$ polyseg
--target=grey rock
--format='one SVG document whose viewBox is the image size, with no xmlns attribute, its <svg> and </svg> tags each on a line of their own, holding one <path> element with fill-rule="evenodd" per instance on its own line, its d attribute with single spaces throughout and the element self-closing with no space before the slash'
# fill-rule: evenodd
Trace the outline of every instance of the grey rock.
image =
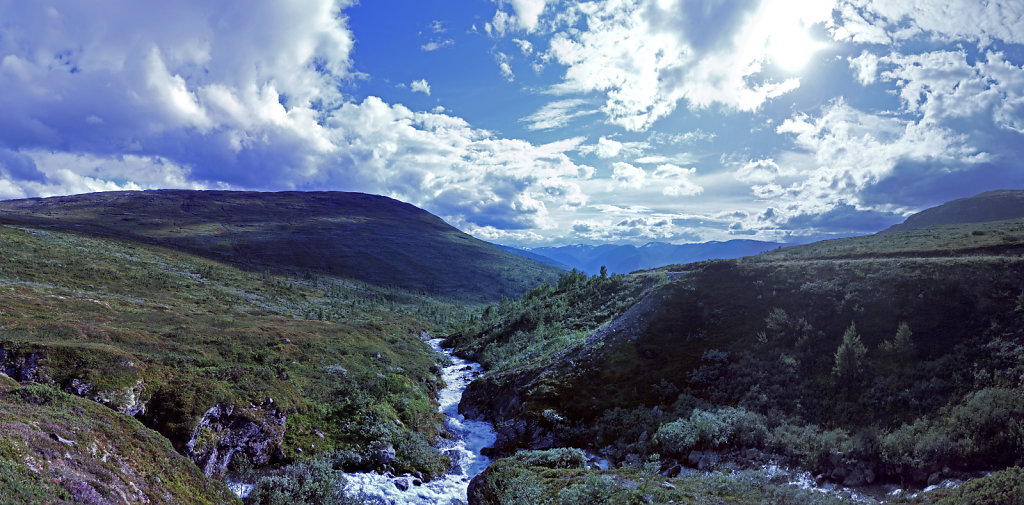
<svg viewBox="0 0 1024 505">
<path fill-rule="evenodd" d="M 187 442 L 183 453 L 194 461 L 207 476 L 219 476 L 224 474 L 234 454 L 243 452 L 255 466 L 261 466 L 283 458 L 281 446 L 285 429 L 286 416 L 272 408 L 273 400 L 269 399 L 261 406 L 254 408 L 239 408 L 224 404 L 217 404 L 206 411 Z M 213 440 L 203 446 L 198 446 L 199 440 Z"/>
<path fill-rule="evenodd" d="M 394 462 L 396 458 L 396 452 L 394 447 L 390 443 L 386 446 L 376 450 L 372 454 L 373 464 L 387 466 Z"/>
<path fill-rule="evenodd" d="M 676 486 L 668 482 L 662 482 L 660 486 L 663 488 L 668 489 L 676 489 Z"/>
<path fill-rule="evenodd" d="M 397 488 L 402 491 L 408 491 L 410 484 L 408 479 L 404 477 L 394 479 L 394 483 Z"/>
<path fill-rule="evenodd" d="M 935 473 L 930 474 L 927 480 L 927 485 L 931 486 L 939 483 L 942 479 L 942 475 L 938 472 L 933 472 Z"/>
<path fill-rule="evenodd" d="M 846 468 L 840 467 L 836 467 L 838 468 L 833 469 L 830 475 L 830 480 L 837 482 L 843 482 L 847 476 L 848 472 Z"/>
<path fill-rule="evenodd" d="M 78 444 L 77 442 L 63 438 L 59 434 L 55 433 L 50 433 L 50 437 L 54 440 L 63 444 L 70 446 L 77 446 Z"/>
</svg>

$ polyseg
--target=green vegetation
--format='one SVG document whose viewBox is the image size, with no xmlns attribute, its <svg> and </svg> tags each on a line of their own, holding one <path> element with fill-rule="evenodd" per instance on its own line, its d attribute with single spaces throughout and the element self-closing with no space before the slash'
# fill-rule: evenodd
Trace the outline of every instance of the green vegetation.
<svg viewBox="0 0 1024 505">
<path fill-rule="evenodd" d="M 449 462 L 430 446 L 438 435 L 439 417 L 432 396 L 443 384 L 429 369 L 440 359 L 419 337 L 423 330 L 442 330 L 461 317 L 461 310 L 443 302 L 321 275 L 298 279 L 234 268 L 206 259 L 157 247 L 64 232 L 0 225 L 0 345 L 6 366 L 56 390 L 68 389 L 136 417 L 169 439 L 177 450 L 201 462 L 227 454 L 226 440 L 232 423 L 253 424 L 260 439 L 236 448 L 258 465 L 304 459 L 320 454 L 349 451 L 345 469 L 368 469 L 381 465 L 372 458 L 374 449 L 393 445 L 397 459 L 387 464 L 398 471 L 419 471 L 428 476 L 445 470 Z M 215 406 L 221 417 L 208 417 L 211 426 L 195 431 L 198 423 Z M 225 459 L 204 468 L 217 474 Z"/>
<path fill-rule="evenodd" d="M 952 257 L 968 255 L 1019 255 L 1021 244 L 1024 240 L 1024 219 L 1018 218 L 1003 221 L 938 225 L 850 238 L 827 240 L 804 245 L 777 249 L 758 255 L 756 260 L 798 260 L 897 257 L 917 258 L 926 257 Z"/>
<path fill-rule="evenodd" d="M 529 503 L 539 505 L 639 505 L 652 503 L 701 504 L 788 504 L 837 505 L 854 502 L 811 491 L 806 491 L 785 485 L 778 477 L 763 472 L 707 473 L 697 472 L 685 473 L 673 479 L 657 475 L 657 460 L 640 465 L 613 470 L 587 470 L 580 466 L 568 467 L 545 464 L 545 456 L 535 457 L 532 451 L 522 451 L 515 457 L 495 461 L 470 487 L 470 501 L 479 505 L 507 505 L 519 503 Z"/>
<path fill-rule="evenodd" d="M 0 374 L 0 490 L 0 505 L 43 503 L 58 505 L 145 502 L 157 504 L 176 504 L 183 503 L 219 505 L 238 502 L 224 484 L 204 476 L 193 463 L 175 452 L 166 439 L 133 419 L 119 414 L 94 402 L 66 394 L 39 384 L 20 385 Z"/>
<path fill-rule="evenodd" d="M 667 279 L 663 274 L 603 275 L 588 276 L 574 270 L 558 278 L 557 284 L 542 284 L 527 292 L 521 299 L 513 301 L 503 298 L 499 303 L 486 306 L 479 317 L 472 316 L 461 332 L 452 335 L 447 343 L 455 347 L 457 352 L 464 354 L 479 362 L 492 372 L 508 370 L 524 364 L 536 362 L 568 347 L 581 344 L 586 336 L 634 304 L 645 291 Z"/>
<path fill-rule="evenodd" d="M 559 283 L 581 287 L 579 291 L 545 288 L 489 311 L 458 339 L 461 349 L 484 360 L 490 373 L 467 390 L 465 411 L 495 419 L 499 434 L 498 452 L 509 455 L 522 448 L 584 447 L 624 466 L 639 466 L 655 455 L 690 466 L 757 465 L 771 457 L 846 486 L 885 482 L 919 485 L 980 470 L 997 470 L 1024 462 L 1024 298 L 1024 220 L 930 227 L 788 248 L 740 260 L 705 262 L 618 277 L 616 288 L 573 294 L 609 281 L 598 276 Z M 566 319 L 565 309 L 581 302 L 589 306 L 613 306 L 610 315 L 581 331 L 554 324 Z M 594 476 L 582 477 L 598 496 L 605 492 Z M 558 352 L 534 352 L 546 342 L 559 342 Z M 501 470 L 525 483 L 523 468 Z M 545 496 L 559 496 L 541 484 Z"/>
<path fill-rule="evenodd" d="M 267 269 L 297 277 L 318 275 L 358 280 L 380 287 L 393 287 L 402 292 L 425 294 L 435 297 L 473 303 L 496 301 L 500 296 L 517 297 L 535 285 L 556 280 L 559 269 L 529 260 L 467 235 L 422 209 L 384 197 L 357 193 L 325 192 L 291 192 L 269 193 L 219 191 L 160 190 L 156 191 L 113 192 L 38 199 L 0 201 L 0 222 L 38 225 L 93 233 L 171 247 L 257 271 Z"/>
<path fill-rule="evenodd" d="M 366 505 L 372 502 L 361 497 L 349 495 L 344 490 L 345 480 L 342 472 L 332 467 L 331 462 L 325 459 L 319 458 L 313 460 L 294 463 L 271 473 L 259 476 L 250 495 L 244 501 L 245 505 Z"/>
</svg>

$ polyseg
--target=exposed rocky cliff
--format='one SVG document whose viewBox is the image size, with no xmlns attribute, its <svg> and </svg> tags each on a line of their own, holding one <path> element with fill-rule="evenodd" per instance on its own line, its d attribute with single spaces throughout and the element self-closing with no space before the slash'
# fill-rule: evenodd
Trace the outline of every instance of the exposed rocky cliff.
<svg viewBox="0 0 1024 505">
<path fill-rule="evenodd" d="M 207 476 L 219 476 L 225 472 L 232 458 L 239 453 L 245 454 L 254 465 L 261 466 L 283 458 L 282 445 L 286 422 L 286 416 L 277 410 L 272 399 L 268 398 L 262 405 L 239 408 L 230 405 L 220 404 L 215 405 L 206 411 L 185 446 L 184 454 L 192 459 Z"/>
</svg>

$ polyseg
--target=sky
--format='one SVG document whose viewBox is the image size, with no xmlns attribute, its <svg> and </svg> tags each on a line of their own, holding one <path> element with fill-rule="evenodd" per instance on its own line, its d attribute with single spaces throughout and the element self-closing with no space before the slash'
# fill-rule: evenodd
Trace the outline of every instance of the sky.
<svg viewBox="0 0 1024 505">
<path fill-rule="evenodd" d="M 0 0 L 0 199 L 134 189 L 339 190 L 381 194 L 420 206 L 480 239 L 524 247 L 589 243 L 697 242 L 740 238 L 794 242 L 879 231 L 926 207 L 993 189 L 1024 188 L 1024 2 L 1017 0 L 604 0 L 289 0 L 174 0 Z"/>
</svg>

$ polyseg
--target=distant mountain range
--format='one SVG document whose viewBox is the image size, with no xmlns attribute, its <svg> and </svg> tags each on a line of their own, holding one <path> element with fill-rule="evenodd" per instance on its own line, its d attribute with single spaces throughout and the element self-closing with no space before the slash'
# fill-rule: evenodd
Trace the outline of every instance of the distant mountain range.
<svg viewBox="0 0 1024 505">
<path fill-rule="evenodd" d="M 672 244 L 660 242 L 651 242 L 641 246 L 625 245 L 574 245 L 555 247 L 542 247 L 529 250 L 529 252 L 551 259 L 555 265 L 562 264 L 590 274 L 597 274 L 602 266 L 606 266 L 610 273 L 627 273 L 638 270 L 654 268 L 672 264 L 682 264 L 711 259 L 730 259 L 753 255 L 787 245 L 779 243 L 751 240 L 731 240 L 684 244 Z"/>
</svg>

